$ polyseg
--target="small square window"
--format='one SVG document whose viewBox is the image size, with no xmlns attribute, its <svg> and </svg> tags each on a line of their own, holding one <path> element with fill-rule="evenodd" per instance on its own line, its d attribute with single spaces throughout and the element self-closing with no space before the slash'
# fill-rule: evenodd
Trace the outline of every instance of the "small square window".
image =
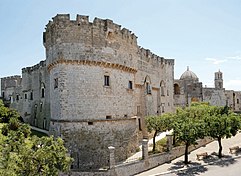
<svg viewBox="0 0 241 176">
<path fill-rule="evenodd" d="M 110 77 L 108 75 L 104 75 L 104 86 L 110 86 Z"/>
<path fill-rule="evenodd" d="M 128 86 L 129 89 L 133 89 L 133 86 L 132 81 L 129 81 Z"/>
<path fill-rule="evenodd" d="M 88 125 L 93 125 L 93 122 L 88 122 Z"/>
<path fill-rule="evenodd" d="M 106 115 L 106 119 L 111 119 L 112 118 L 109 114 L 107 117 Z"/>
</svg>

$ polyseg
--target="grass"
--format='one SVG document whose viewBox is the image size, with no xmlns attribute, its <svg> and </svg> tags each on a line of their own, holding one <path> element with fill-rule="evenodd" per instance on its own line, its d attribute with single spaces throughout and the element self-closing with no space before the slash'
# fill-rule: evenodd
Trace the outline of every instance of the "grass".
<svg viewBox="0 0 241 176">
<path fill-rule="evenodd" d="M 165 138 L 167 137 L 163 138 L 160 140 L 156 142 L 156 149 L 154 153 L 151 151 L 148 153 L 152 154 L 166 152 L 167 150 L 167 138 Z M 152 144 L 151 146 L 153 146 Z"/>
</svg>

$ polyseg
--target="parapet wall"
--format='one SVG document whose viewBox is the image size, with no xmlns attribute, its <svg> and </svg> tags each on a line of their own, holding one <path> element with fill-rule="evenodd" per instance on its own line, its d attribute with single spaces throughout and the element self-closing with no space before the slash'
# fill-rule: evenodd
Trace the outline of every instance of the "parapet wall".
<svg viewBox="0 0 241 176">
<path fill-rule="evenodd" d="M 165 64 L 174 64 L 174 59 L 167 59 L 158 56 L 152 53 L 149 49 L 145 49 L 138 46 L 137 41 L 137 36 L 131 31 L 125 28 L 121 28 L 121 25 L 115 24 L 112 20 L 106 19 L 95 18 L 91 23 L 88 16 L 77 15 L 76 20 L 71 20 L 69 14 L 57 14 L 46 26 L 46 30 L 43 35 L 43 43 L 46 48 L 47 60 L 47 65 L 53 63 L 57 60 L 90 60 L 114 63 L 134 68 L 138 68 L 137 60 L 142 60 L 148 62 L 154 66 L 158 63 L 158 65 Z"/>
</svg>

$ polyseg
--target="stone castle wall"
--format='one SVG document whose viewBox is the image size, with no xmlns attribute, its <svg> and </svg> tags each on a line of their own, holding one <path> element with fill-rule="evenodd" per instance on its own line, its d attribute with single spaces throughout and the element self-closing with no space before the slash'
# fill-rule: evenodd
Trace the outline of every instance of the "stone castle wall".
<svg viewBox="0 0 241 176">
<path fill-rule="evenodd" d="M 100 163 L 106 163 L 105 157 L 102 156 L 107 149 L 108 144 L 117 148 L 117 160 L 122 160 L 128 157 L 131 151 L 135 150 L 138 145 L 138 140 L 133 140 L 142 126 L 142 124 L 125 123 L 127 120 L 136 115 L 140 116 L 163 113 L 173 110 L 173 80 L 174 60 L 169 60 L 155 55 L 148 50 L 141 48 L 137 45 L 136 36 L 125 28 L 121 29 L 120 25 L 115 24 L 110 20 L 104 20 L 96 18 L 92 23 L 88 21 L 88 17 L 77 15 L 76 20 L 70 20 L 69 15 L 57 15 L 53 20 L 48 23 L 44 37 L 44 45 L 46 48 L 46 65 L 48 70 L 50 83 L 50 103 L 51 115 L 50 130 L 53 134 L 57 131 L 56 135 L 61 135 L 65 138 L 67 143 L 70 143 L 70 137 L 75 133 L 80 135 L 73 140 L 80 145 L 75 149 L 80 151 L 80 156 L 87 156 L 94 152 L 95 159 L 91 158 L 88 167 L 98 167 Z M 84 166 L 87 160 L 80 157 L 74 156 L 76 161 L 74 167 Z M 78 122 L 78 126 L 71 131 L 66 130 L 66 123 L 70 126 L 75 126 L 75 122 Z M 92 133 L 99 138 L 108 138 L 113 140 L 102 140 L 101 143 L 96 138 L 92 137 Z M 114 136 L 120 135 L 125 137 L 124 143 L 119 141 L 119 137 L 115 139 Z M 116 123 L 105 123 L 112 119 Z M 105 83 L 105 77 L 108 77 L 108 84 Z M 95 126 L 95 120 L 101 121 Z M 93 123 L 94 128 L 87 125 Z M 93 149 L 93 146 L 97 147 L 99 152 L 96 153 L 97 148 Z M 120 155 L 125 151 L 128 155 Z M 89 138 L 88 142 L 81 140 Z M 87 129 L 88 133 L 83 130 Z M 84 146 L 85 150 L 81 150 Z"/>
</svg>

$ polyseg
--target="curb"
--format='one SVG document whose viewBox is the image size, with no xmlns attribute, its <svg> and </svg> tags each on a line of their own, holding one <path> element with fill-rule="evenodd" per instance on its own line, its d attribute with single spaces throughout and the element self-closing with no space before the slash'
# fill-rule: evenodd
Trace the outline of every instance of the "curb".
<svg viewBox="0 0 241 176">
<path fill-rule="evenodd" d="M 163 172 L 151 175 L 149 176 L 157 176 L 169 174 L 174 173 L 176 173 L 180 171 L 184 171 L 190 169 L 197 168 L 205 166 L 212 165 L 221 161 L 228 161 L 234 159 L 241 158 L 241 154 L 240 156 L 236 156 L 226 159 L 222 159 L 222 158 L 215 161 L 199 165 L 200 166 L 192 166 L 187 168 L 183 168 L 175 170 Z"/>
</svg>

